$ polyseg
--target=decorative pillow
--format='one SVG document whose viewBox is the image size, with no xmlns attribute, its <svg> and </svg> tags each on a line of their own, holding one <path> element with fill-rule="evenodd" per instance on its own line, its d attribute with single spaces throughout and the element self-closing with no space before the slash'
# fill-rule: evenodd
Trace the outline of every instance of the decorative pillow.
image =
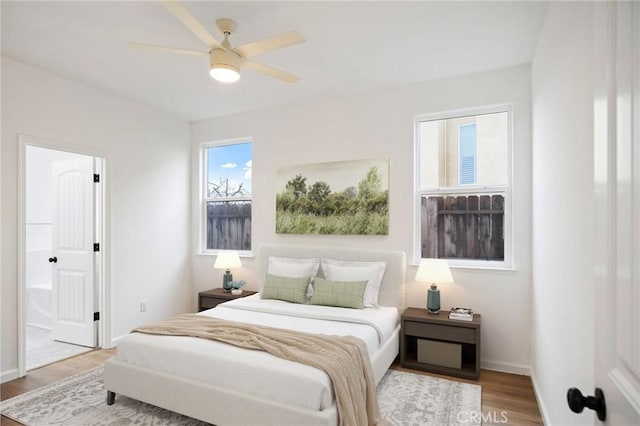
<svg viewBox="0 0 640 426">
<path fill-rule="evenodd" d="M 366 280 L 367 284 L 364 295 L 364 307 L 377 307 L 379 290 L 386 266 L 386 262 L 342 261 L 322 258 L 322 268 L 326 279 L 334 281 L 355 281 Z"/>
<path fill-rule="evenodd" d="M 305 277 L 311 278 L 317 274 L 320 264 L 320 258 L 294 258 L 269 256 L 267 273 L 274 275 L 285 277 L 292 277 L 296 278 Z M 310 282 L 306 294 L 307 299 L 311 296 L 313 289 Z"/>
<path fill-rule="evenodd" d="M 318 271 L 320 263 L 320 259 L 316 258 L 295 258 L 279 257 L 269 256 L 268 267 L 267 272 L 270 274 L 285 277 L 311 277 L 316 275 Z"/>
<path fill-rule="evenodd" d="M 316 277 L 313 284 L 314 290 L 309 304 L 361 309 L 364 307 L 364 297 L 367 281 L 332 281 Z"/>
<path fill-rule="evenodd" d="M 305 303 L 307 299 L 307 290 L 310 281 L 310 277 L 286 277 L 269 274 L 267 274 L 261 296 L 264 299 L 273 299 L 282 300 L 294 303 Z"/>
</svg>

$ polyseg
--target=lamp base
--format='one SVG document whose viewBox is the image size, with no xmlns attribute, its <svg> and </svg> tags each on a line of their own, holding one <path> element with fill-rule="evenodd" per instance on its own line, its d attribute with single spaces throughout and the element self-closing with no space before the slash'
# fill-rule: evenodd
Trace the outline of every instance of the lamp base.
<svg viewBox="0 0 640 426">
<path fill-rule="evenodd" d="M 438 314 L 440 310 L 440 292 L 436 285 L 432 284 L 428 291 L 427 296 L 427 311 L 431 314 Z"/>
<path fill-rule="evenodd" d="M 233 277 L 230 271 L 231 270 L 227 270 L 223 276 L 223 290 L 226 292 L 231 292 L 232 288 L 231 282 L 233 281 Z"/>
</svg>

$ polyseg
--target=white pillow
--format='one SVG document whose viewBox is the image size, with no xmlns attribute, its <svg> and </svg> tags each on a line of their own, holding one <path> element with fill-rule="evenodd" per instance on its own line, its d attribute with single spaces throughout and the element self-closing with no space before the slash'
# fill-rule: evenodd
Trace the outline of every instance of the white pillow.
<svg viewBox="0 0 640 426">
<path fill-rule="evenodd" d="M 270 256 L 268 263 L 268 273 L 272 275 L 295 278 L 312 277 L 316 275 L 318 271 L 320 263 L 320 259 L 316 258 L 291 258 Z"/>
<path fill-rule="evenodd" d="M 386 266 L 386 262 L 383 261 L 379 262 L 343 261 L 323 258 L 321 261 L 324 275 L 327 280 L 336 281 L 367 281 L 364 297 L 364 307 L 378 307 L 378 294 Z"/>
</svg>

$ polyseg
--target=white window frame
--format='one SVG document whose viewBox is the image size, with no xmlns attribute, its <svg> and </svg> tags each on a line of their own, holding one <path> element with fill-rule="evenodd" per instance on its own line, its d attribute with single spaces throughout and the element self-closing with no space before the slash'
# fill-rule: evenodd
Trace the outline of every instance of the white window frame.
<svg viewBox="0 0 640 426">
<path fill-rule="evenodd" d="M 489 269 L 513 269 L 512 214 L 512 198 L 513 160 L 512 156 L 513 144 L 513 107 L 509 104 L 494 105 L 475 107 L 425 114 L 414 117 L 414 229 L 413 258 L 414 264 L 419 264 L 421 259 L 421 197 L 427 195 L 467 194 L 475 192 L 485 194 L 499 193 L 504 194 L 504 260 L 500 261 L 491 260 L 459 259 L 446 259 L 450 266 L 464 268 Z M 432 188 L 420 188 L 420 122 L 457 118 L 502 112 L 506 112 L 508 116 L 507 123 L 507 147 L 506 151 L 507 171 L 507 183 L 503 185 L 462 185 L 458 187 Z"/>
<path fill-rule="evenodd" d="M 253 148 L 253 137 L 245 137 L 201 143 L 199 151 L 199 163 L 200 167 L 198 176 L 199 176 L 198 192 L 199 202 L 199 254 L 214 255 L 226 250 L 220 249 L 208 249 L 206 245 L 207 229 L 207 202 L 212 201 L 216 202 L 231 201 L 251 201 L 252 221 L 253 223 L 253 183 L 252 186 L 252 195 L 249 197 L 223 197 L 213 198 L 207 196 L 208 160 L 206 153 L 208 148 L 251 143 Z M 253 256 L 254 235 L 254 228 L 252 222 L 251 233 L 251 250 L 236 250 L 241 257 L 249 257 Z"/>
</svg>

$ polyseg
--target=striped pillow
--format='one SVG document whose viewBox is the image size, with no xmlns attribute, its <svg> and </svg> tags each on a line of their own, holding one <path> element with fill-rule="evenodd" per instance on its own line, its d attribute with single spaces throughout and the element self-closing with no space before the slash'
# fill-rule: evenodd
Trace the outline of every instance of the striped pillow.
<svg viewBox="0 0 640 426">
<path fill-rule="evenodd" d="M 364 297 L 367 281 L 332 281 L 317 277 L 314 280 L 312 298 L 311 296 L 310 304 L 360 309 L 364 309 Z"/>
</svg>

